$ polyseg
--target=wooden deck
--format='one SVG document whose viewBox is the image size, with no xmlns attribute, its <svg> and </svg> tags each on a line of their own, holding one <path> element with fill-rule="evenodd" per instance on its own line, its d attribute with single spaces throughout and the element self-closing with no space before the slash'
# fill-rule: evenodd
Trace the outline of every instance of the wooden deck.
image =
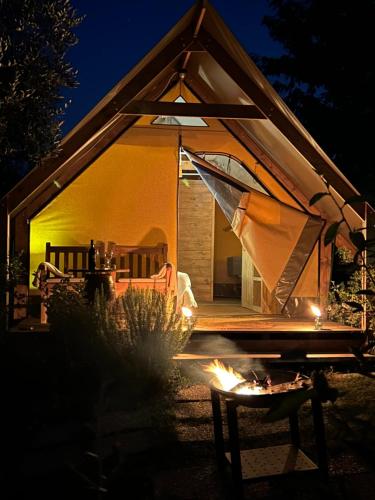
<svg viewBox="0 0 375 500">
<path fill-rule="evenodd" d="M 322 335 L 329 332 L 360 332 L 360 329 L 355 328 L 343 325 L 330 321 L 324 322 L 321 330 L 315 331 L 313 321 L 291 319 L 279 316 L 267 315 L 262 315 L 239 316 L 235 317 L 231 316 L 215 317 L 197 317 L 197 321 L 195 327 L 195 332 L 220 332 L 227 331 L 238 332 L 242 331 L 247 332 L 312 332 Z"/>
<path fill-rule="evenodd" d="M 222 302 L 201 305 L 195 312 L 196 322 L 194 332 L 185 352 L 189 354 L 198 354 L 210 356 L 217 354 L 253 353 L 262 354 L 269 353 L 280 354 L 297 353 L 301 354 L 316 353 L 350 353 L 351 348 L 360 346 L 364 340 L 364 336 L 360 329 L 343 325 L 330 321 L 323 322 L 322 330 L 314 330 L 314 319 L 294 319 L 281 316 L 257 314 L 234 303 Z"/>
<path fill-rule="evenodd" d="M 331 322 L 323 322 L 322 330 L 314 330 L 314 321 L 290 319 L 283 316 L 257 314 L 232 302 L 219 301 L 211 304 L 202 304 L 194 312 L 196 323 L 191 339 L 186 347 L 181 359 L 191 359 L 221 357 L 255 356 L 259 358 L 270 355 L 270 359 L 296 357 L 307 359 L 312 356 L 339 357 L 351 356 L 351 347 L 359 347 L 364 341 L 364 334 L 358 329 Z M 41 325 L 37 319 L 30 318 L 23 321 L 10 330 L 16 333 L 35 333 L 48 332 L 48 325 Z"/>
</svg>

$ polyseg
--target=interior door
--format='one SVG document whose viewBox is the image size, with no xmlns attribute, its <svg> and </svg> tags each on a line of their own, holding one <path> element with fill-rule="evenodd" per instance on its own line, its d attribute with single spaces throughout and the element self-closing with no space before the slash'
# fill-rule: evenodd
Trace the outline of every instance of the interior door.
<svg viewBox="0 0 375 500">
<path fill-rule="evenodd" d="M 261 312 L 262 310 L 261 298 L 262 296 L 262 279 L 254 265 L 251 258 L 244 248 L 242 248 L 242 289 L 241 302 L 242 306 L 254 310 L 252 311 Z"/>
</svg>

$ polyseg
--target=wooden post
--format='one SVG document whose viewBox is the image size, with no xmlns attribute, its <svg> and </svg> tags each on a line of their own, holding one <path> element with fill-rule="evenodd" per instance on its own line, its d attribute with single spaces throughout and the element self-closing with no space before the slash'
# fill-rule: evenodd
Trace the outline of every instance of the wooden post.
<svg viewBox="0 0 375 500">
<path fill-rule="evenodd" d="M 363 263 L 366 267 L 362 267 L 361 272 L 361 289 L 364 290 L 368 288 L 369 282 L 367 270 L 367 249 L 365 248 L 362 253 Z M 362 331 L 367 331 L 367 318 L 368 314 L 367 301 L 367 295 L 362 295 L 361 297 L 363 301 L 363 310 L 361 314 L 361 327 Z M 362 232 L 363 236 L 367 241 L 368 235 L 369 216 L 371 208 L 367 202 L 364 202 L 364 211 L 365 215 L 364 222 L 365 220 L 364 229 Z"/>
<path fill-rule="evenodd" d="M 30 226 L 26 210 L 24 209 L 13 218 L 10 227 L 10 234 L 9 239 L 12 243 L 9 254 L 12 256 L 18 256 L 22 255 L 22 259 L 25 270 L 25 275 L 22 280 L 22 281 L 16 284 L 14 292 L 14 309 L 10 317 L 10 321 L 23 319 L 27 317 L 28 313 L 29 291 L 30 259 Z"/>
<path fill-rule="evenodd" d="M 319 259 L 319 291 L 320 307 L 322 315 L 323 320 L 327 319 L 328 297 L 329 290 L 330 286 L 331 277 L 332 259 L 332 244 L 325 246 L 324 243 L 324 238 L 327 228 L 329 225 L 328 223 L 323 230 L 320 238 Z"/>
<path fill-rule="evenodd" d="M 7 198 L 4 197 L 0 203 L 0 264 L 4 271 L 5 271 L 8 262 L 9 248 L 9 216 Z M 0 272 L 0 306 L 1 310 L 0 317 L 0 333 L 4 334 L 6 332 L 8 325 L 8 318 L 7 311 L 9 298 L 6 290 L 7 276 L 5 272 Z"/>
</svg>

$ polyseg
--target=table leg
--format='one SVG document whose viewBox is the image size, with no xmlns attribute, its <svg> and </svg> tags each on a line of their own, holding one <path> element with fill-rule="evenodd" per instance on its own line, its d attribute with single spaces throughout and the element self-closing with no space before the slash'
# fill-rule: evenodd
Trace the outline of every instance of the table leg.
<svg viewBox="0 0 375 500">
<path fill-rule="evenodd" d="M 316 397 L 311 399 L 312 410 L 314 425 L 316 448 L 317 446 L 318 461 L 318 465 L 321 472 L 325 475 L 328 473 L 328 467 L 327 456 L 326 443 L 324 421 L 323 416 L 322 405 L 320 399 Z"/>
<path fill-rule="evenodd" d="M 220 402 L 220 398 L 219 394 L 215 391 L 211 389 L 211 399 L 213 418 L 214 434 L 215 444 L 215 448 L 218 465 L 220 470 L 224 469 L 225 461 L 225 452 L 223 430 L 222 416 Z"/>
<path fill-rule="evenodd" d="M 229 442 L 231 458 L 231 465 L 234 489 L 235 497 L 237 499 L 243 499 L 242 467 L 241 466 L 241 459 L 238 428 L 237 411 L 237 404 L 232 400 L 228 399 L 226 402 L 228 426 Z"/>
<path fill-rule="evenodd" d="M 296 447 L 300 447 L 300 436 L 299 429 L 298 414 L 299 413 L 295 412 L 290 415 L 289 416 L 289 421 L 291 440 L 292 444 Z"/>
</svg>

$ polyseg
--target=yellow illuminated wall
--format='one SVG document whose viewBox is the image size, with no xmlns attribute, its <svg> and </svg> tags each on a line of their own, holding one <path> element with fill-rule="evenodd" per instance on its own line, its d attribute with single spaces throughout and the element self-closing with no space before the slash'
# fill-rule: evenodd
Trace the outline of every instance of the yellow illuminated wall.
<svg viewBox="0 0 375 500">
<path fill-rule="evenodd" d="M 45 246 L 47 241 L 54 245 L 62 245 L 89 244 L 90 239 L 115 242 L 126 245 L 155 245 L 161 242 L 168 242 L 168 259 L 176 264 L 177 226 L 177 205 L 178 143 L 177 134 L 167 129 L 143 129 L 131 128 L 105 152 L 31 221 L 30 272 L 35 271 L 39 263 L 45 260 Z"/>
</svg>

